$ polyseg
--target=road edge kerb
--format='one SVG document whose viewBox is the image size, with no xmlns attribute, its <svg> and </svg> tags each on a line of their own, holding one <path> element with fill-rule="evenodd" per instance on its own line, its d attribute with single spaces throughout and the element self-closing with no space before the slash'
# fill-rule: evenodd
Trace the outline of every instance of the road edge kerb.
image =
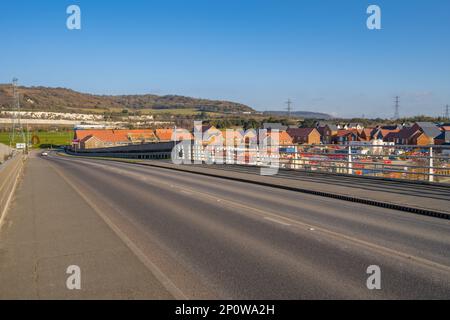
<svg viewBox="0 0 450 320">
<path fill-rule="evenodd" d="M 10 180 L 5 183 L 0 191 L 1 192 L 6 189 L 6 190 L 10 190 L 6 197 L 6 201 L 2 207 L 0 202 L 0 229 L 2 226 L 5 218 L 9 209 L 18 184 L 20 178 L 23 171 L 24 165 L 27 159 L 25 155 L 19 155 L 18 164 L 12 167 L 11 171 L 12 172 L 8 174 L 6 179 Z"/>
<path fill-rule="evenodd" d="M 277 184 L 266 182 L 257 181 L 249 179 L 233 177 L 218 174 L 194 171 L 166 166 L 159 165 L 152 163 L 146 163 L 134 161 L 129 161 L 122 159 L 109 158 L 91 157 L 67 155 L 69 156 L 77 158 L 86 158 L 98 160 L 114 161 L 124 163 L 131 163 L 143 166 L 147 166 L 182 172 L 186 172 L 206 176 L 253 184 L 263 186 L 270 187 L 292 191 L 313 195 L 330 198 L 356 203 L 379 207 L 426 216 L 443 219 L 450 220 L 450 214 L 443 212 L 433 210 L 402 205 L 374 200 L 333 193 L 312 190 L 295 187 L 285 186 Z"/>
</svg>

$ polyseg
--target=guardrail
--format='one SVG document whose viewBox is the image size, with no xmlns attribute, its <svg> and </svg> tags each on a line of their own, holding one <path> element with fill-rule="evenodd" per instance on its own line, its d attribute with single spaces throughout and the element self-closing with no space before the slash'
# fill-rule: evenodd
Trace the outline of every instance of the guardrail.
<svg viewBox="0 0 450 320">
<path fill-rule="evenodd" d="M 17 184 L 18 178 L 23 168 L 25 157 L 22 153 L 16 153 L 14 157 L 2 165 L 0 167 L 0 226 L 2 221 L 10 203 L 11 199 Z"/>
<path fill-rule="evenodd" d="M 275 153 L 267 152 L 261 153 L 258 147 L 245 145 L 237 146 L 214 146 L 207 150 L 202 146 L 191 144 L 190 150 L 182 150 L 183 158 L 193 162 L 205 162 L 207 158 L 213 163 L 219 163 L 258 166 L 264 166 L 268 159 L 276 160 L 281 168 L 310 172 L 318 172 L 359 176 L 384 178 L 402 180 L 450 184 L 450 145 L 426 145 L 428 146 L 356 143 L 343 145 L 329 144 L 280 146 Z M 136 145 L 124 147 L 110 148 L 78 151 L 68 150 L 71 154 L 78 155 L 142 159 L 169 159 L 171 155 L 171 148 L 175 146 L 174 142 L 168 143 Z M 179 144 L 179 151 L 186 147 Z"/>
<path fill-rule="evenodd" d="M 314 146 L 300 146 L 293 157 L 286 154 L 282 155 L 281 159 L 287 160 L 287 166 L 293 169 L 301 169 L 313 171 L 317 171 L 341 173 L 352 175 L 367 176 L 374 176 L 378 177 L 433 182 L 450 183 L 450 146 L 434 145 L 423 146 L 411 145 L 355 145 L 338 146 L 334 145 Z"/>
<path fill-rule="evenodd" d="M 450 145 L 429 145 L 425 146 L 411 145 L 348 144 L 346 145 L 326 144 L 319 145 L 297 145 L 280 147 L 278 154 L 268 154 L 269 159 L 276 158 L 281 168 L 310 172 L 318 172 L 359 176 L 386 178 L 413 181 L 433 182 L 450 184 Z M 236 150 L 237 148 L 218 147 L 208 150 L 207 156 L 204 150 L 193 150 L 191 154 L 191 160 L 204 161 L 208 158 L 214 163 L 221 163 L 258 166 L 264 166 L 264 158 L 257 147 L 252 149 L 246 148 Z"/>
</svg>

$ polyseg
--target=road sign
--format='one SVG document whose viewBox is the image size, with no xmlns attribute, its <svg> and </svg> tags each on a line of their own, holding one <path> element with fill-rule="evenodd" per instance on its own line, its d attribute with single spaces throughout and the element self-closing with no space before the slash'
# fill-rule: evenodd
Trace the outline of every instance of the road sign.
<svg viewBox="0 0 450 320">
<path fill-rule="evenodd" d="M 26 143 L 16 143 L 16 149 L 20 149 L 21 150 L 26 149 Z"/>
</svg>

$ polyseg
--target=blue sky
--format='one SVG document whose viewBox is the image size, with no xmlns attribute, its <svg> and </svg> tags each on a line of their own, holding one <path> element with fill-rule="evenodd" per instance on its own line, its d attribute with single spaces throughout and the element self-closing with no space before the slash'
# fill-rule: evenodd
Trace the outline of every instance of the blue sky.
<svg viewBox="0 0 450 320">
<path fill-rule="evenodd" d="M 401 95 L 401 115 L 427 114 L 437 116 L 443 114 L 445 104 L 450 104 L 450 0 L 391 0 L 387 1 L 341 0 L 141 0 L 79 0 L 0 1 L 0 83 L 10 82 L 13 77 L 18 77 L 21 84 L 66 87 L 83 92 L 103 94 L 131 94 L 138 93 L 175 94 L 215 99 L 225 99 L 244 103 L 259 110 L 281 110 L 288 98 L 292 99 L 296 110 L 322 111 L 339 116 L 392 117 L 394 95 Z M 366 28 L 366 10 L 369 4 L 378 4 L 382 11 L 382 30 L 371 31 Z M 82 15 L 82 30 L 69 31 L 66 27 L 66 8 L 72 4 L 80 5 Z"/>
</svg>

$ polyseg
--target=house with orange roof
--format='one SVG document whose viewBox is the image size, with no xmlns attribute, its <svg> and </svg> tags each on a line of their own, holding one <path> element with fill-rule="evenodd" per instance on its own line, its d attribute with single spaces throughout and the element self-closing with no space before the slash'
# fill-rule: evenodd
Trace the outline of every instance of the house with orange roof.
<svg viewBox="0 0 450 320">
<path fill-rule="evenodd" d="M 178 129 L 167 128 L 163 128 L 165 129 L 156 129 L 155 132 L 159 142 L 168 142 L 173 141 L 174 138 L 176 138 L 176 141 L 192 140 L 192 134 L 186 130 L 177 128 Z M 174 137 L 174 133 L 176 134 Z"/>
<path fill-rule="evenodd" d="M 285 131 L 273 131 L 271 130 L 266 132 L 266 136 L 268 139 L 267 144 L 270 145 L 278 143 L 279 146 L 290 146 L 294 145 L 294 143 L 292 137 Z"/>
<path fill-rule="evenodd" d="M 153 131 L 154 130 L 146 130 L 144 131 L 136 132 L 134 131 L 128 132 L 127 136 L 128 140 L 133 144 L 146 143 L 158 142 L 158 139 Z"/>
<path fill-rule="evenodd" d="M 79 141 L 79 148 L 82 149 L 91 149 L 104 148 L 105 146 L 104 142 L 98 138 L 92 135 L 88 135 Z"/>
<path fill-rule="evenodd" d="M 340 131 L 339 129 L 337 133 L 334 137 L 333 135 L 332 142 L 335 144 L 347 144 L 347 143 L 360 140 L 357 132 L 353 130 L 349 130 L 341 129 Z"/>
<path fill-rule="evenodd" d="M 165 142 L 172 141 L 173 129 L 169 128 L 164 128 L 166 129 L 157 129 L 156 128 L 155 133 L 157 137 L 160 142 Z"/>
<path fill-rule="evenodd" d="M 366 128 L 362 129 L 359 135 L 360 139 L 363 141 L 371 141 L 372 139 L 372 133 L 374 129 L 375 128 Z"/>
<path fill-rule="evenodd" d="M 146 129 L 132 130 L 121 129 L 117 130 L 113 129 L 98 129 L 94 130 L 75 130 L 74 141 L 78 142 L 80 150 L 81 149 L 104 148 L 129 145 L 130 144 L 137 144 L 157 142 L 157 138 L 153 130 Z"/>
<path fill-rule="evenodd" d="M 176 135 L 175 138 L 176 141 L 180 141 L 193 140 L 193 137 L 191 133 L 186 130 L 182 129 L 176 129 L 175 131 Z"/>
<path fill-rule="evenodd" d="M 415 128 L 411 127 L 406 127 L 398 132 L 392 132 L 385 136 L 384 141 L 387 142 L 392 142 L 398 145 L 427 145 L 434 144 L 434 138 L 427 135 L 421 131 Z"/>
<path fill-rule="evenodd" d="M 374 129 L 373 130 L 371 134 L 371 140 L 385 140 L 388 135 L 392 136 L 394 134 L 400 132 L 400 129 L 385 129 L 378 127 Z"/>
<path fill-rule="evenodd" d="M 399 145 L 422 145 L 420 146 L 438 144 L 442 135 L 442 128 L 441 128 L 430 122 L 416 122 L 413 126 L 409 127 L 405 127 L 397 132 L 392 132 L 385 136 L 383 140 L 388 142 L 392 142 Z"/>
</svg>

